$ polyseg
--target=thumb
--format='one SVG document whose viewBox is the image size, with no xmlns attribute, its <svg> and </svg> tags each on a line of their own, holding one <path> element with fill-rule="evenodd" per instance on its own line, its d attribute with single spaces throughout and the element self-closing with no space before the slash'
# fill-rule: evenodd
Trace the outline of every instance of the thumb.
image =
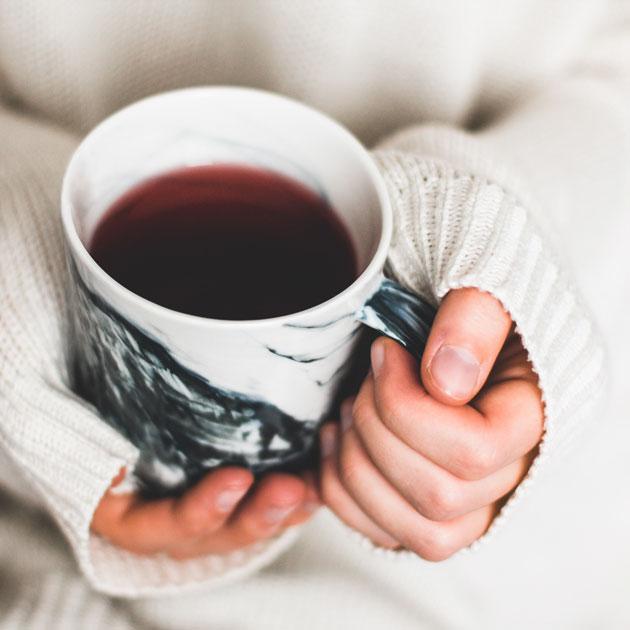
<svg viewBox="0 0 630 630">
<path fill-rule="evenodd" d="M 423 384 L 432 397 L 446 404 L 461 405 L 470 401 L 483 386 L 504 343 L 512 325 L 511 319 L 498 300 L 489 294 L 474 288 L 451 290 L 440 305 L 422 358 L 421 373 Z"/>
</svg>

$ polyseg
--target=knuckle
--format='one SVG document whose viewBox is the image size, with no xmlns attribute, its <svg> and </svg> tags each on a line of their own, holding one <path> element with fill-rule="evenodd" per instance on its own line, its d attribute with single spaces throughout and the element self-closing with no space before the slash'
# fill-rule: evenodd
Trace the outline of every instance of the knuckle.
<svg viewBox="0 0 630 630">
<path fill-rule="evenodd" d="M 541 397 L 541 392 L 536 382 L 524 382 L 523 387 L 525 391 L 522 397 L 522 406 L 527 408 L 526 414 L 529 421 L 527 424 L 529 431 L 526 441 L 533 446 L 539 443 L 544 431 L 544 408 Z"/>
<path fill-rule="evenodd" d="M 398 387 L 394 385 L 388 387 L 384 385 L 382 393 L 382 417 L 383 421 L 389 428 L 393 428 L 399 426 L 404 423 L 408 415 L 411 405 L 406 396 L 402 393 Z"/>
<path fill-rule="evenodd" d="M 454 543 L 453 536 L 450 530 L 442 525 L 435 525 L 429 532 L 425 532 L 422 536 L 412 536 L 409 542 L 408 548 L 422 558 L 431 562 L 440 562 L 449 558 L 457 551 L 457 547 Z"/>
<path fill-rule="evenodd" d="M 338 497 L 339 493 L 336 484 L 332 480 L 330 475 L 324 474 L 322 477 L 320 491 L 324 504 L 334 509 L 338 502 Z"/>
<path fill-rule="evenodd" d="M 461 449 L 458 459 L 458 476 L 467 480 L 479 480 L 484 478 L 493 472 L 497 468 L 498 454 L 496 445 L 493 439 L 486 437 L 482 439 L 474 440 Z"/>
<path fill-rule="evenodd" d="M 263 524 L 262 519 L 257 516 L 251 514 L 247 515 L 243 515 L 239 520 L 237 524 L 238 536 L 241 541 L 252 541 L 252 542 L 264 537 L 267 533 L 272 528 Z"/>
<path fill-rule="evenodd" d="M 369 403 L 363 399 L 364 398 L 360 396 L 355 399 L 352 408 L 353 425 L 360 433 L 369 421 L 371 411 Z"/>
<path fill-rule="evenodd" d="M 346 488 L 352 488 L 356 483 L 362 474 L 363 466 L 361 462 L 351 449 L 347 447 L 342 447 L 339 458 L 339 474 L 341 482 Z"/>
<path fill-rule="evenodd" d="M 367 536 L 366 536 L 374 546 L 389 550 L 395 550 L 400 548 L 400 543 L 386 534 L 382 534 L 374 532 Z"/>
<path fill-rule="evenodd" d="M 436 521 L 445 521 L 454 518 L 459 512 L 462 502 L 461 491 L 455 483 L 447 481 L 443 481 L 433 484 L 430 490 L 426 501 L 425 516 L 431 520 Z"/>
<path fill-rule="evenodd" d="M 208 523 L 207 519 L 204 519 L 201 514 L 195 512 L 183 515 L 179 518 L 180 530 L 184 536 L 193 538 L 201 536 L 207 529 Z"/>
<path fill-rule="evenodd" d="M 353 487 L 361 473 L 360 470 L 360 466 L 353 456 L 347 456 L 340 459 L 340 477 L 342 484 L 346 487 Z"/>
<path fill-rule="evenodd" d="M 264 541 L 279 533 L 279 530 L 261 532 L 240 530 L 233 535 L 228 545 L 225 546 L 226 551 L 232 551 L 242 549 L 254 544 Z"/>
<path fill-rule="evenodd" d="M 298 510 L 295 514 L 289 517 L 282 525 L 283 528 L 287 528 L 307 522 L 311 518 L 313 514 L 311 512 L 304 510 Z"/>
</svg>

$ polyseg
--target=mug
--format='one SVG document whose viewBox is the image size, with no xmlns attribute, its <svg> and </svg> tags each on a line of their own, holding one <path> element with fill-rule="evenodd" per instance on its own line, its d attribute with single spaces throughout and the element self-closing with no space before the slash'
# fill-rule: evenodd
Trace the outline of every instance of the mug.
<svg viewBox="0 0 630 630">
<path fill-rule="evenodd" d="M 109 117 L 86 136 L 70 160 L 62 185 L 61 209 L 70 271 L 67 357 L 72 388 L 95 406 L 103 418 L 139 448 L 140 458 L 129 480 L 147 496 L 175 495 L 196 482 L 207 471 L 226 465 L 246 466 L 258 475 L 270 470 L 297 470 L 309 466 L 316 448 L 318 428 L 329 412 L 340 383 L 353 363 L 354 352 L 365 325 L 397 340 L 420 358 L 434 314 L 434 308 L 382 274 L 392 232 L 392 212 L 385 185 L 370 155 L 349 132 L 330 118 L 294 100 L 264 91 L 233 87 L 199 87 L 159 94 L 134 103 Z M 212 164 L 236 164 L 270 170 L 292 178 L 327 199 L 346 227 L 354 245 L 360 272 L 354 282 L 335 297 L 304 311 L 269 319 L 232 321 L 203 318 L 170 310 L 132 293 L 103 271 L 89 254 L 90 240 L 103 214 L 130 188 L 149 178 L 178 168 Z"/>
</svg>

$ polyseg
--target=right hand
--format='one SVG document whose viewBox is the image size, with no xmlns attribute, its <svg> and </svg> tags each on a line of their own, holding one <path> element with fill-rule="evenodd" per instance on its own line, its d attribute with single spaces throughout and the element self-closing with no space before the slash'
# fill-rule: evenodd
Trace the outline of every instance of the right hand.
<svg viewBox="0 0 630 630">
<path fill-rule="evenodd" d="M 124 479 L 124 470 L 117 476 L 97 507 L 91 525 L 92 531 L 119 547 L 141 555 L 165 553 L 178 561 L 209 554 L 226 553 L 275 536 L 288 527 L 305 522 L 320 505 L 312 475 L 306 472 L 302 477 L 281 473 L 269 473 L 255 484 L 252 473 L 245 468 L 229 467 L 211 472 L 181 497 L 146 501 L 131 493 L 121 494 L 111 491 Z"/>
</svg>

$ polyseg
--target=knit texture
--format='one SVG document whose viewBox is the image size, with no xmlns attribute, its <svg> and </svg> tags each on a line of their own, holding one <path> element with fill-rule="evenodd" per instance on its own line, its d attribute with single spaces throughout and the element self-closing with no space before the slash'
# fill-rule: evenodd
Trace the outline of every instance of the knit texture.
<svg viewBox="0 0 630 630">
<path fill-rule="evenodd" d="M 96 415 L 91 407 L 68 390 L 64 356 L 64 321 L 67 273 L 58 204 L 63 169 L 77 141 L 68 134 L 27 122 L 18 116 L 0 113 L 0 209 L 0 362 L 0 451 L 23 474 L 21 479 L 9 474 L 6 486 L 45 505 L 68 539 L 83 573 L 94 587 L 110 594 L 130 596 L 172 591 L 183 585 L 221 584 L 245 575 L 269 562 L 297 537 L 292 529 L 270 541 L 231 553 L 182 562 L 163 556 L 143 558 L 121 550 L 90 532 L 90 523 L 98 502 L 122 467 L 132 469 L 139 454 L 131 444 Z"/>
<path fill-rule="evenodd" d="M 527 475 L 504 506 L 485 535 L 473 544 L 474 549 L 496 532 L 539 475 L 552 455 L 569 446 L 601 400 L 605 382 L 603 345 L 577 292 L 529 213 L 514 194 L 482 175 L 459 171 L 446 162 L 404 152 L 381 150 L 375 156 L 386 182 L 395 213 L 394 234 L 386 271 L 405 286 L 437 304 L 452 289 L 475 287 L 496 296 L 514 321 L 538 378 L 545 410 L 544 433 L 537 455 Z"/>
<path fill-rule="evenodd" d="M 475 286 L 496 296 L 515 320 L 539 379 L 545 402 L 545 433 L 538 458 L 484 538 L 493 536 L 532 486 L 586 425 L 603 390 L 605 358 L 592 318 L 574 285 L 571 268 L 579 267 L 585 275 L 603 273 L 599 257 L 579 266 L 576 262 L 593 242 L 601 242 L 630 199 L 630 12 L 628 3 L 591 0 L 567 3 L 538 0 L 519 2 L 399 2 L 394 12 L 386 1 L 300 3 L 190 2 L 185 12 L 175 3 L 87 3 L 27 1 L 0 3 L 0 445 L 0 484 L 21 500 L 46 510 L 57 522 L 91 585 L 106 593 L 132 597 L 217 585 L 249 575 L 281 554 L 296 539 L 296 532 L 234 554 L 178 563 L 163 557 L 140 558 L 124 552 L 89 533 L 89 525 L 96 505 L 122 466 L 133 467 L 138 452 L 97 417 L 91 408 L 68 391 L 63 358 L 66 274 L 58 213 L 61 178 L 68 158 L 83 133 L 122 105 L 157 91 L 199 84 L 244 84 L 280 92 L 315 106 L 346 124 L 368 147 L 383 138 L 375 157 L 385 180 L 395 212 L 395 231 L 387 272 L 436 303 L 453 287 Z M 62 618 L 51 591 L 70 609 L 77 598 L 51 577 L 39 603 L 35 590 L 28 590 L 15 608 L 16 627 L 51 627 L 45 619 Z M 408 554 L 377 553 L 357 555 L 347 573 L 367 581 L 398 579 L 379 559 L 417 561 Z M 63 629 L 85 627 L 80 616 L 65 612 Z M 287 588 L 294 583 L 292 573 L 272 576 Z M 308 565 L 314 574 L 322 567 L 317 557 Z M 26 625 L 25 609 L 38 611 Z M 366 617 L 365 628 L 379 625 Z"/>
</svg>

